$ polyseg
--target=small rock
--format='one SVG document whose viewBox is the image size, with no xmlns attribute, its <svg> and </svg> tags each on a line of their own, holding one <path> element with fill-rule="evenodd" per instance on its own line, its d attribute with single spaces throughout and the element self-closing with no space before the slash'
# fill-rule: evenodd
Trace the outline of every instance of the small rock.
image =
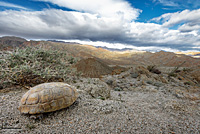
<svg viewBox="0 0 200 134">
<path fill-rule="evenodd" d="M 128 88 L 123 88 L 123 91 L 128 91 Z"/>
<path fill-rule="evenodd" d="M 148 75 L 142 74 L 140 76 L 140 80 L 147 81 L 150 79 L 146 76 Z"/>
<path fill-rule="evenodd" d="M 160 76 L 160 79 L 162 83 L 168 83 L 168 82 L 164 77 Z"/>
<path fill-rule="evenodd" d="M 183 96 L 184 93 L 179 89 L 177 89 L 176 88 L 175 93 L 174 95 L 178 98 L 184 98 L 184 94 Z"/>
<path fill-rule="evenodd" d="M 181 94 L 176 93 L 175 96 L 178 98 L 182 98 L 185 97 Z"/>
<path fill-rule="evenodd" d="M 193 105 L 195 105 L 197 103 L 194 101 L 189 102 Z"/>
<path fill-rule="evenodd" d="M 105 82 L 109 85 L 112 85 L 113 84 L 113 80 L 108 80 Z"/>
<path fill-rule="evenodd" d="M 148 81 L 145 82 L 148 84 L 149 84 L 153 85 L 153 82 L 148 80 Z"/>
<path fill-rule="evenodd" d="M 136 78 L 140 75 L 137 73 L 133 73 L 132 71 L 131 76 L 132 78 Z"/>
<path fill-rule="evenodd" d="M 163 86 L 163 83 L 157 82 L 155 82 L 154 85 L 155 86 L 159 87 Z"/>
<path fill-rule="evenodd" d="M 87 92 L 93 97 L 96 98 L 100 96 L 101 97 L 105 98 L 109 98 L 110 96 L 110 89 L 108 85 L 104 82 L 98 79 L 92 79 L 93 83 L 94 84 L 87 84 L 87 87 L 85 87 Z"/>
<path fill-rule="evenodd" d="M 16 120 L 16 124 L 20 123 L 19 122 L 19 120 Z"/>
</svg>

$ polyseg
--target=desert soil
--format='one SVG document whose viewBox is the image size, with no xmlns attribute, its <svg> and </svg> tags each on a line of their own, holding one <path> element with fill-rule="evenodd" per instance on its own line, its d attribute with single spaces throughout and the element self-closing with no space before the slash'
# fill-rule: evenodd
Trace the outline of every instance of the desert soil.
<svg viewBox="0 0 200 134">
<path fill-rule="evenodd" d="M 12 91 L 0 94 L 0 110 L 1 115 L 0 120 L 1 122 L 0 133 L 10 134 L 13 133 L 84 133 L 100 133 L 98 134 L 107 133 L 156 133 L 191 133 L 196 134 L 200 133 L 200 102 L 186 99 L 178 98 L 176 96 L 168 94 L 152 87 L 153 88 L 140 91 L 117 91 L 111 90 L 111 95 L 110 99 L 105 100 L 93 98 L 85 92 L 79 90 L 80 95 L 76 102 L 71 107 L 54 112 L 44 114 L 35 119 L 37 117 L 26 115 L 21 115 L 17 109 L 18 103 L 22 96 L 27 90 L 23 89 L 16 89 Z"/>
<path fill-rule="evenodd" d="M 104 76 L 104 78 L 73 78 L 69 84 L 70 84 L 77 88 L 79 93 L 79 96 L 75 103 L 69 107 L 61 110 L 36 116 L 20 114 L 17 108 L 20 100 L 27 90 L 28 89 L 19 88 L 15 87 L 8 90 L 4 89 L 0 90 L 0 133 L 6 134 L 17 133 L 15 134 L 22 133 L 22 134 L 29 133 L 52 133 L 81 134 L 85 133 L 90 134 L 104 134 L 109 133 L 113 134 L 150 133 L 154 134 L 157 133 L 178 133 L 200 134 L 200 90 L 199 86 L 184 84 L 183 80 L 176 78 L 172 78 L 168 79 L 166 74 L 155 74 L 147 72 L 142 66 L 139 71 L 134 73 L 130 70 L 119 75 L 112 75 Z"/>
<path fill-rule="evenodd" d="M 167 71 L 165 66 L 159 70 L 166 73 L 158 74 L 151 73 L 143 67 L 133 69 L 118 75 L 109 76 L 104 76 L 100 79 L 96 78 L 73 78 L 68 82 L 79 90 L 79 96 L 73 105 L 67 108 L 57 111 L 40 115 L 22 115 L 17 108 L 21 98 L 28 90 L 23 88 L 15 87 L 4 89 L 0 84 L 0 134 L 33 134 L 37 133 L 46 134 L 52 133 L 81 134 L 121 134 L 150 133 L 155 134 L 159 133 L 168 134 L 200 134 L 200 86 L 198 85 L 200 81 L 199 68 L 191 75 L 190 72 L 186 75 L 179 74 L 168 79 L 167 73 L 174 68 L 167 68 Z M 143 55 L 125 55 L 113 52 L 111 57 L 107 56 L 108 52 L 100 51 L 100 49 L 92 48 L 89 52 L 89 47 L 77 47 L 77 49 L 71 45 L 65 48 L 66 44 L 61 45 L 55 44 L 56 47 L 60 46 L 81 57 L 98 57 L 103 59 L 110 64 L 119 63 L 117 64 L 132 65 L 151 64 L 160 65 L 177 66 L 183 63 L 183 61 L 188 61 L 184 66 L 199 65 L 199 59 L 193 59 L 190 57 L 182 55 L 177 56 L 171 53 L 160 52 L 155 54 L 147 53 L 147 56 Z M 80 70 L 85 71 L 85 76 L 97 75 L 100 76 L 111 72 L 110 67 L 106 66 L 100 62 L 92 60 L 90 62 L 85 62 L 80 64 Z M 40 42 L 33 42 L 25 42 L 28 44 L 40 44 Z M 116 57 L 115 62 L 111 62 L 115 56 Z M 82 65 L 89 65 L 91 66 L 82 67 Z M 41 42 L 49 45 L 49 42 Z M 117 70 L 121 73 L 120 69 Z"/>
</svg>

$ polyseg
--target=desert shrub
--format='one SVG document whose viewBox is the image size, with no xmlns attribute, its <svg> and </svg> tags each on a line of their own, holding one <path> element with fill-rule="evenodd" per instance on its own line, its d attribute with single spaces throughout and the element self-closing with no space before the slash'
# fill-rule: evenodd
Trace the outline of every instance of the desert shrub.
<svg viewBox="0 0 200 134">
<path fill-rule="evenodd" d="M 170 72 L 169 74 L 168 72 L 168 77 L 176 77 L 178 75 L 174 72 Z"/>
<path fill-rule="evenodd" d="M 189 72 L 193 70 L 190 68 L 183 68 L 183 72 Z"/>
<path fill-rule="evenodd" d="M 161 71 L 158 70 L 155 65 L 149 65 L 147 68 L 149 71 L 150 72 L 157 74 L 161 74 Z"/>
<path fill-rule="evenodd" d="M 180 64 L 175 67 L 174 68 L 171 72 L 168 73 L 168 77 L 176 77 L 178 75 L 175 73 L 179 73 L 180 72 L 179 68 L 187 62 L 185 60 L 184 62 Z"/>
<path fill-rule="evenodd" d="M 69 75 L 76 75 L 76 74 L 75 70 L 71 68 L 71 65 L 75 63 L 77 60 L 73 57 L 64 52 L 56 50 L 49 49 L 45 49 L 41 47 L 26 47 L 28 48 L 20 49 L 18 48 L 10 52 L 7 51 L 0 55 L 0 84 L 4 85 L 11 85 L 15 84 L 22 85 L 26 85 L 33 86 L 33 85 L 45 82 L 56 81 L 66 81 L 69 77 Z M 73 58 L 73 63 L 72 61 Z"/>
<path fill-rule="evenodd" d="M 26 124 L 26 128 L 31 129 L 29 130 L 34 129 L 37 127 L 33 124 Z"/>
<path fill-rule="evenodd" d="M 192 83 L 188 81 L 183 83 L 186 85 L 192 85 Z"/>
</svg>

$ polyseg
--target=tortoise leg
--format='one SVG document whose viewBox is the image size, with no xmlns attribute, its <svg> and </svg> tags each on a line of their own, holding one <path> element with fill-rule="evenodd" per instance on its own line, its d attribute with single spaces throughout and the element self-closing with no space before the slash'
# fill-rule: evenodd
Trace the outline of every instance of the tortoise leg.
<svg viewBox="0 0 200 134">
<path fill-rule="evenodd" d="M 30 116 L 30 119 L 35 119 L 33 120 L 39 119 L 40 121 L 43 117 L 43 114 L 41 113 L 39 114 L 35 114 Z"/>
</svg>

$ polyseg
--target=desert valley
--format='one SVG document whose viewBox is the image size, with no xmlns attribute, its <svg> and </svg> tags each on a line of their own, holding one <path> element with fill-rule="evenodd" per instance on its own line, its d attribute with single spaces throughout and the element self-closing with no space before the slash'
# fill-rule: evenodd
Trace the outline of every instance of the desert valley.
<svg viewBox="0 0 200 134">
<path fill-rule="evenodd" d="M 99 48 L 85 44 L 57 42 L 53 41 L 28 41 L 22 38 L 16 37 L 0 37 L 0 109 L 1 117 L 0 132 L 3 133 L 90 133 L 97 133 L 101 134 L 106 133 L 171 133 L 192 133 L 196 134 L 200 132 L 200 57 L 199 59 L 200 52 L 191 53 L 175 53 L 162 51 L 153 53 L 144 51 L 129 50 L 123 51 L 111 51 L 103 48 Z M 79 96 L 73 105 L 64 109 L 39 115 L 20 114 L 18 107 L 21 98 L 30 88 L 42 83 L 47 83 L 50 82 L 65 82 L 77 89 Z"/>
</svg>

